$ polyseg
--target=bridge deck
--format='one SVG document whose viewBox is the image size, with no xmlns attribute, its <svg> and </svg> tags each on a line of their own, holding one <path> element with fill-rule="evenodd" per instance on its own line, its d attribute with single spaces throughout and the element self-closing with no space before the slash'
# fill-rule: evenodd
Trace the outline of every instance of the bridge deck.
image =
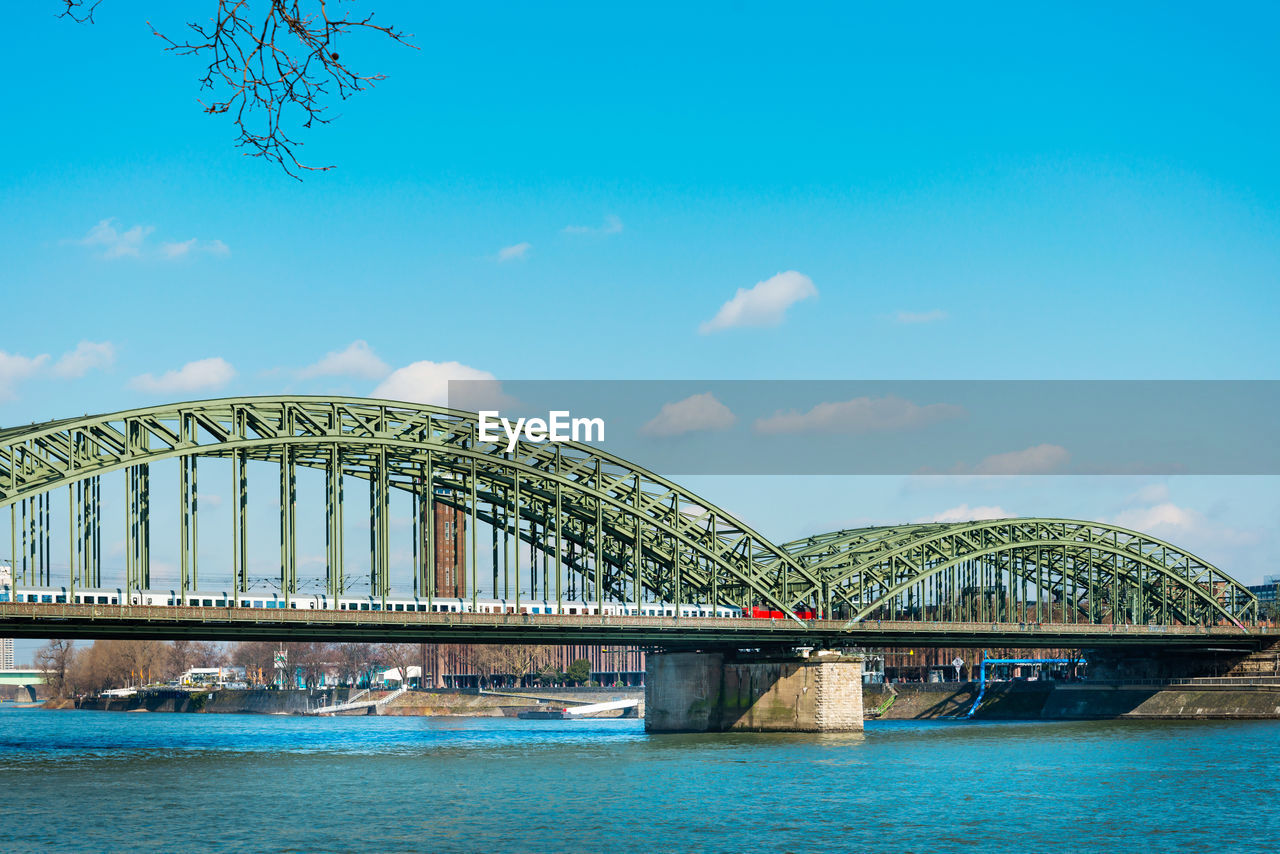
<svg viewBox="0 0 1280 854">
<path fill-rule="evenodd" d="M 593 616 L 324 610 L 271 610 L 239 608 L 0 603 L 0 637 L 123 638 L 238 640 L 391 641 L 441 643 L 625 644 L 668 648 L 781 647 L 837 645 L 895 646 L 1100 647 L 1121 646 L 1253 649 L 1275 640 L 1280 632 L 1258 628 L 1009 623 L 951 623 L 903 621 L 867 621 L 846 632 L 844 620 L 809 621 L 698 617 Z"/>
</svg>

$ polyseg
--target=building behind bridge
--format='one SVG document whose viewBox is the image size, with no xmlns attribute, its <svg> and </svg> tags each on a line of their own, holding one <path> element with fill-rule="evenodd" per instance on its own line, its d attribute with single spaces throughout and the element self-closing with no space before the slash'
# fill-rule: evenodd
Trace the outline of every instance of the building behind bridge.
<svg viewBox="0 0 1280 854">
<path fill-rule="evenodd" d="M 1263 583 L 1256 585 L 1250 585 L 1246 588 L 1257 597 L 1259 609 L 1259 619 L 1275 621 L 1280 618 L 1280 575 L 1270 575 L 1263 578 Z"/>
<path fill-rule="evenodd" d="M 527 685 L 537 681 L 539 672 L 567 672 L 574 661 L 585 660 L 590 664 L 591 680 L 602 685 L 643 685 L 645 653 L 637 647 L 591 645 L 541 646 L 528 651 L 534 660 L 534 671 L 518 678 Z M 430 512 L 432 519 L 423 519 L 423 549 L 431 548 L 434 556 L 434 596 L 445 598 L 464 598 L 468 595 L 467 572 L 467 513 L 442 501 L 434 501 L 434 510 L 423 509 L 424 518 Z M 493 672 L 492 663 L 481 647 L 464 644 L 424 644 L 421 665 L 424 685 L 443 688 L 475 687 Z M 452 495 L 447 488 L 437 488 L 437 495 L 444 497 Z M 427 541 L 427 524 L 431 525 L 432 541 Z"/>
</svg>

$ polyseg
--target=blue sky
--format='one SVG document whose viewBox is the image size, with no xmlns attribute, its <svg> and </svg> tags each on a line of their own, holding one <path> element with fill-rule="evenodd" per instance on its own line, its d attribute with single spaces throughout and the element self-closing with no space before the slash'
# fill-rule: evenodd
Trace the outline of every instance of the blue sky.
<svg viewBox="0 0 1280 854">
<path fill-rule="evenodd" d="M 880 378 L 1277 378 L 1280 265 L 1280 56 L 1274 5 L 1110 4 L 876 7 L 839 4 L 786 8 L 754 3 L 645 5 L 357 3 L 415 34 L 416 51 L 364 36 L 341 47 L 356 68 L 389 74 L 377 88 L 335 107 L 335 123 L 303 134 L 302 160 L 338 167 L 298 182 L 234 150 L 231 122 L 199 112 L 198 61 L 164 54 L 145 21 L 172 32 L 211 0 L 181 4 L 105 0 L 92 27 L 56 19 L 52 0 L 8 8 L 0 70 L 8 82 L 0 157 L 1 423 L 11 424 L 175 399 L 284 391 L 370 393 L 393 371 L 419 362 L 456 363 L 505 379 Z M 1274 478 L 1063 478 L 790 479 L 795 500 L 778 507 L 776 480 L 701 477 L 698 485 L 780 539 L 860 519 L 930 518 L 960 507 L 1144 521 L 1250 581 L 1270 570 L 1280 503 Z M 765 324 L 701 331 L 737 293 L 787 271 L 805 277 L 814 294 L 756 317 Z M 329 352 L 348 356 L 311 369 Z"/>
</svg>

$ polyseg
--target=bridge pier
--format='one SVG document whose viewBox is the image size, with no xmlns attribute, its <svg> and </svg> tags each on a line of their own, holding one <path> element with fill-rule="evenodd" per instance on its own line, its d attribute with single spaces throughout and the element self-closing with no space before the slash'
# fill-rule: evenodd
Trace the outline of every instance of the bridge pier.
<svg viewBox="0 0 1280 854">
<path fill-rule="evenodd" d="M 821 652 L 811 653 L 737 654 L 714 652 L 653 653 L 646 658 L 645 729 L 650 732 L 715 732 L 738 731 L 779 732 L 853 732 L 863 730 L 862 695 L 862 661 L 861 657 Z"/>
</svg>

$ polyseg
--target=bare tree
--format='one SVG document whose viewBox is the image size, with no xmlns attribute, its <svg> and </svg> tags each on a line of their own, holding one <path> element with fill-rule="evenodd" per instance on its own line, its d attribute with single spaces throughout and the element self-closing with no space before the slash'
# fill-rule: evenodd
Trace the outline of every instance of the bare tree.
<svg viewBox="0 0 1280 854">
<path fill-rule="evenodd" d="M 252 684 L 270 684 L 274 679 L 275 674 L 274 667 L 275 655 L 278 645 L 272 642 L 260 641 L 251 641 L 234 644 L 229 655 L 232 663 L 246 667 L 246 680 Z"/>
<path fill-rule="evenodd" d="M 326 643 L 306 642 L 304 643 L 291 643 L 286 646 L 290 665 L 294 672 L 301 674 L 303 683 L 307 688 L 314 688 L 318 686 L 328 668 L 329 661 L 333 654 L 332 647 Z"/>
<path fill-rule="evenodd" d="M 501 679 L 504 683 L 509 680 L 518 686 L 522 683 L 524 677 L 539 670 L 541 666 L 549 662 L 549 647 L 533 645 L 507 644 L 495 645 L 476 646 L 473 652 L 475 666 L 491 684 L 497 679 Z"/>
<path fill-rule="evenodd" d="M 420 649 L 418 644 L 402 643 L 386 643 L 378 645 L 377 655 L 383 663 L 399 670 L 403 686 L 408 684 L 408 667 L 419 658 Z"/>
<path fill-rule="evenodd" d="M 161 673 L 169 659 L 169 645 L 162 642 L 151 640 L 97 640 L 89 647 L 78 650 L 67 666 L 64 688 L 73 693 L 99 692 L 106 689 L 140 685 L 150 681 L 152 675 Z"/>
<path fill-rule="evenodd" d="M 347 684 L 353 686 L 359 682 L 360 677 L 368 672 L 373 662 L 375 655 L 374 647 L 367 643 L 347 643 L 335 645 L 333 653 L 338 670 L 339 678 Z"/>
<path fill-rule="evenodd" d="M 54 695 L 58 697 L 67 696 L 68 682 L 68 674 L 73 664 L 76 654 L 73 642 L 65 639 L 52 639 L 44 646 L 37 650 L 34 656 L 34 663 L 36 668 L 44 671 L 46 681 Z"/>
<path fill-rule="evenodd" d="M 290 176 L 298 178 L 297 170 L 326 171 L 333 166 L 309 166 L 299 162 L 294 150 L 302 144 L 284 127 L 296 114 L 302 129 L 332 121 L 324 101 L 332 95 L 344 100 L 386 78 L 381 74 L 360 74 L 339 57 L 338 41 L 357 32 L 379 33 L 398 43 L 414 48 L 406 32 L 374 22 L 374 13 L 360 16 L 339 9 L 333 0 L 216 0 L 216 14 L 205 22 L 189 22 L 187 38 L 170 38 L 148 23 L 154 34 L 166 43 L 166 50 L 182 56 L 196 56 L 209 60 L 200 88 L 211 93 L 210 101 L 200 101 L 206 114 L 232 114 L 239 135 L 236 145 L 246 149 L 245 154 L 278 163 Z M 93 13 L 103 0 L 63 0 L 63 16 L 81 23 L 93 23 Z"/>
</svg>

